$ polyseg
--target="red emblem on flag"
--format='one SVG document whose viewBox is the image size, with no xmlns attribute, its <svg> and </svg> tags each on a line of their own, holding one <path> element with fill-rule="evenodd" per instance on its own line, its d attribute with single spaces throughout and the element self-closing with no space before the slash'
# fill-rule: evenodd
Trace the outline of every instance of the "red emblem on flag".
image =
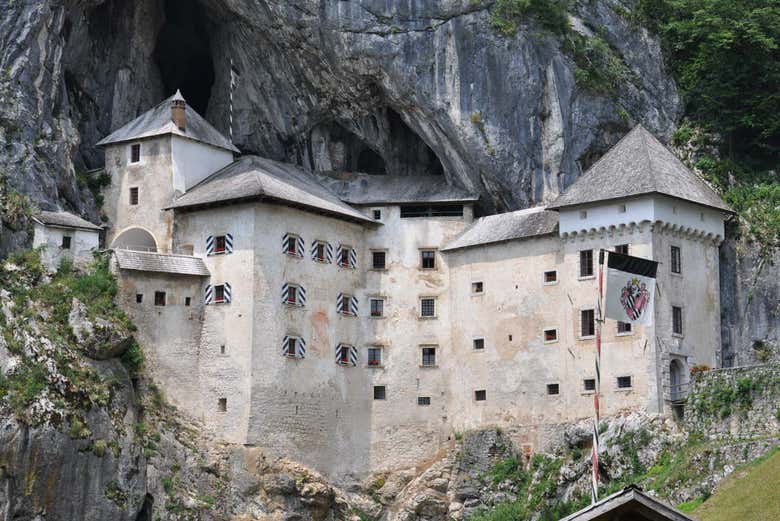
<svg viewBox="0 0 780 521">
<path fill-rule="evenodd" d="M 650 299 L 650 295 L 645 283 L 636 278 L 631 278 L 622 289 L 620 300 L 622 306 L 628 317 L 634 322 L 639 319 L 647 306 Z"/>
</svg>

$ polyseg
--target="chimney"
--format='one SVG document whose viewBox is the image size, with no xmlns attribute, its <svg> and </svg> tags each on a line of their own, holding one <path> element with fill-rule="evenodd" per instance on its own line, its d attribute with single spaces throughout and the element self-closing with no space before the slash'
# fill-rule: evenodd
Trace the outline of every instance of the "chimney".
<svg viewBox="0 0 780 521">
<path fill-rule="evenodd" d="M 171 119 L 181 131 L 186 131 L 186 102 L 179 90 L 176 93 L 172 99 L 171 106 Z"/>
</svg>

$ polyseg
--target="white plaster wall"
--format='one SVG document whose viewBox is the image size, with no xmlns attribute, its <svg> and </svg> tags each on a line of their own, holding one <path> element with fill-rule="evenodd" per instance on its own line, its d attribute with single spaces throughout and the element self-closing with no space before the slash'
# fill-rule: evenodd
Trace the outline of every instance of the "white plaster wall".
<svg viewBox="0 0 780 521">
<path fill-rule="evenodd" d="M 55 269 L 59 266 L 61 259 L 68 258 L 78 265 L 85 265 L 92 260 L 92 252 L 99 248 L 99 231 L 81 230 L 81 229 L 47 226 L 35 223 L 34 227 L 33 248 L 43 247 L 41 256 L 44 263 L 49 269 Z M 63 235 L 71 237 L 71 247 L 67 249 L 61 249 Z"/>
<path fill-rule="evenodd" d="M 174 135 L 171 138 L 171 151 L 173 174 L 173 189 L 181 194 L 213 173 L 233 162 L 233 152 L 179 136 Z"/>
<path fill-rule="evenodd" d="M 129 164 L 129 149 L 131 142 L 108 146 L 105 150 L 105 168 L 111 179 L 111 184 L 104 189 L 104 211 L 108 219 L 109 227 L 106 234 L 106 244 L 109 248 L 117 236 L 128 228 L 139 227 L 148 231 L 155 237 L 158 251 L 170 252 L 172 236 L 172 213 L 162 209 L 171 203 L 174 194 L 173 185 L 170 136 L 141 140 L 141 161 L 137 164 Z M 129 204 L 130 187 L 139 187 L 139 205 Z"/>
<path fill-rule="evenodd" d="M 659 196 L 654 199 L 654 210 L 655 220 L 676 225 L 684 230 L 696 230 L 723 239 L 724 235 L 724 214 L 716 210 L 672 198 Z"/>
</svg>

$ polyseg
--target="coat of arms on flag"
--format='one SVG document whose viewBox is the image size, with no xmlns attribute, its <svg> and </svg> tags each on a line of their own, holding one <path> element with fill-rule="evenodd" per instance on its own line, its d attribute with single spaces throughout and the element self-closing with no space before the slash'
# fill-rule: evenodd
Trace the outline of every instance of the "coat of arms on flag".
<svg viewBox="0 0 780 521">
<path fill-rule="evenodd" d="M 614 319 L 622 322 L 639 323 L 646 325 L 651 325 L 653 321 L 653 311 L 657 262 L 614 252 L 609 252 L 608 256 L 607 285 L 605 295 L 606 318 Z"/>
</svg>

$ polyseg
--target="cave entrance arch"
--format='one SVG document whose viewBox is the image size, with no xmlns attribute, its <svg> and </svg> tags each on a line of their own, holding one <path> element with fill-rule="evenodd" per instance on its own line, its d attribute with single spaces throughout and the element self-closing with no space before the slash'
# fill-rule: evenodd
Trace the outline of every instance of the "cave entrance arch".
<svg viewBox="0 0 780 521">
<path fill-rule="evenodd" d="M 129 228 L 119 234 L 112 243 L 112 248 L 119 249 L 156 252 L 157 248 L 156 241 L 151 233 L 141 228 Z"/>
<path fill-rule="evenodd" d="M 177 89 L 181 91 L 191 107 L 201 115 L 205 115 L 208 105 L 215 76 L 209 38 L 208 17 L 201 3 L 191 0 L 164 0 L 163 4 L 165 17 L 165 23 L 159 31 L 153 56 L 159 69 L 165 92 L 167 96 L 173 95 Z"/>
</svg>

